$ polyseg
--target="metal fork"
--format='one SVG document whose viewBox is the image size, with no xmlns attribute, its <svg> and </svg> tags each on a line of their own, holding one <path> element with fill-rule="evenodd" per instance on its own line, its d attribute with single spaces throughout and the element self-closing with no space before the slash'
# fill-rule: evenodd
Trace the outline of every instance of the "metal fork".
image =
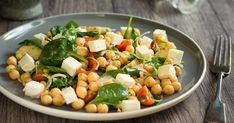
<svg viewBox="0 0 234 123">
<path fill-rule="evenodd" d="M 215 100 L 210 103 L 206 113 L 205 120 L 205 122 L 210 123 L 226 123 L 226 118 L 225 105 L 221 100 L 221 99 L 222 79 L 231 73 L 231 37 L 228 37 L 223 35 L 219 35 L 216 39 L 216 43 L 213 56 L 213 61 L 210 65 L 210 69 L 213 73 L 217 74 L 218 79 L 217 83 L 216 94 Z"/>
</svg>

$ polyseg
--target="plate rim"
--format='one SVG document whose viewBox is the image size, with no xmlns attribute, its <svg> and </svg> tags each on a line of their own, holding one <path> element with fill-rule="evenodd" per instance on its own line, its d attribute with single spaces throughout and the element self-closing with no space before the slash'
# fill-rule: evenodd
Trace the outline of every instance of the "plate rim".
<svg viewBox="0 0 234 123">
<path fill-rule="evenodd" d="M 195 40 L 183 32 L 169 25 L 160 23 L 155 20 L 142 17 L 133 15 L 120 13 L 98 12 L 81 12 L 77 13 L 73 13 L 56 15 L 48 17 L 42 18 L 37 19 L 18 26 L 6 32 L 0 36 L 0 40 L 1 39 L 10 32 L 22 27 L 28 24 L 33 23 L 38 21 L 47 20 L 53 18 L 66 16 L 83 15 L 108 15 L 115 16 L 132 17 L 148 21 L 162 25 L 166 27 L 174 30 L 185 36 L 196 46 L 201 54 L 204 66 L 200 77 L 196 83 L 188 90 L 179 96 L 173 99 L 161 104 L 158 107 L 154 106 L 139 110 L 135 111 L 125 112 L 119 112 L 102 114 L 100 113 L 88 113 L 73 111 L 68 111 L 62 110 L 40 105 L 24 99 L 17 96 L 9 92 L 4 88 L 0 85 L 0 92 L 7 97 L 18 104 L 25 107 L 38 112 L 49 115 L 62 118 L 77 120 L 99 121 L 118 120 L 125 119 L 134 118 L 147 115 L 158 112 L 171 107 L 179 103 L 184 100 L 192 94 L 198 87 L 201 83 L 205 76 L 207 67 L 207 62 L 204 54 L 201 48 L 195 41 Z"/>
</svg>

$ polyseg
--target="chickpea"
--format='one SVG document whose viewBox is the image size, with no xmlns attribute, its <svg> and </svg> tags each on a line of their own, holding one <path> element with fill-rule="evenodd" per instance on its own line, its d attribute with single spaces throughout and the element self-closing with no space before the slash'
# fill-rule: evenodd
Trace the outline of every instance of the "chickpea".
<svg viewBox="0 0 234 123">
<path fill-rule="evenodd" d="M 46 32 L 45 34 L 48 38 L 52 38 L 52 35 L 50 31 Z"/>
<path fill-rule="evenodd" d="M 61 106 L 65 104 L 65 102 L 64 98 L 60 95 L 56 95 L 56 96 L 52 98 L 52 101 L 53 105 L 57 106 Z"/>
<path fill-rule="evenodd" d="M 108 105 L 104 104 L 99 104 L 98 103 L 97 108 L 98 113 L 108 113 L 109 107 L 108 109 Z"/>
<path fill-rule="evenodd" d="M 171 80 L 169 79 L 162 79 L 161 82 L 162 89 L 163 88 L 167 85 L 171 85 Z"/>
<path fill-rule="evenodd" d="M 133 85 L 132 88 L 135 93 L 137 93 L 140 89 L 141 88 L 137 85 Z"/>
<path fill-rule="evenodd" d="M 128 96 L 128 100 L 138 100 L 136 96 Z"/>
<path fill-rule="evenodd" d="M 77 50 L 76 48 L 77 52 L 77 54 L 83 56 L 87 56 L 89 52 L 89 51 L 87 47 L 77 46 Z"/>
<path fill-rule="evenodd" d="M 92 113 L 96 113 L 97 111 L 97 106 L 94 104 L 89 104 L 85 106 L 86 113 L 87 112 Z"/>
<path fill-rule="evenodd" d="M 171 58 L 167 58 L 164 63 L 164 65 L 171 64 L 173 63 L 173 59 Z"/>
<path fill-rule="evenodd" d="M 21 81 L 25 82 L 26 83 L 32 80 L 31 78 L 31 74 L 28 72 L 23 73 L 20 77 Z"/>
<path fill-rule="evenodd" d="M 106 58 L 109 60 L 114 60 L 116 57 L 116 55 L 114 51 L 108 50 L 107 50 L 105 54 Z"/>
<path fill-rule="evenodd" d="M 88 87 L 88 83 L 82 80 L 78 80 L 77 85 L 78 86 L 84 87 Z"/>
<path fill-rule="evenodd" d="M 121 52 L 119 60 L 123 66 L 125 64 L 128 62 L 128 56 L 122 53 Z"/>
<path fill-rule="evenodd" d="M 85 103 L 84 100 L 80 99 L 77 100 L 72 103 L 72 107 L 77 110 L 78 110 L 84 107 Z"/>
<path fill-rule="evenodd" d="M 182 71 L 180 67 L 178 66 L 174 66 L 176 72 L 176 76 L 180 76 L 182 73 Z"/>
<path fill-rule="evenodd" d="M 61 90 L 58 88 L 55 88 L 51 89 L 49 93 L 52 97 L 59 96 L 61 95 Z"/>
<path fill-rule="evenodd" d="M 160 84 L 160 80 L 159 79 L 155 79 L 156 83 L 156 84 Z"/>
<path fill-rule="evenodd" d="M 99 35 L 99 39 L 104 39 L 105 37 L 103 35 Z"/>
<path fill-rule="evenodd" d="M 84 73 L 79 73 L 78 76 L 78 82 L 79 80 L 86 81 L 88 80 L 88 76 Z"/>
<path fill-rule="evenodd" d="M 13 70 L 9 73 L 9 77 L 14 80 L 18 79 L 20 75 L 18 71 L 17 70 Z"/>
<path fill-rule="evenodd" d="M 147 72 L 152 73 L 154 69 L 154 67 L 150 65 L 144 65 L 143 67 Z"/>
<path fill-rule="evenodd" d="M 160 85 L 158 84 L 154 85 L 153 85 L 151 89 L 151 93 L 156 95 L 160 95 L 162 91 L 162 89 Z"/>
<path fill-rule="evenodd" d="M 182 89 L 181 84 L 181 83 L 177 81 L 173 81 L 172 83 L 172 87 L 173 86 L 175 91 L 177 92 L 181 90 Z"/>
<path fill-rule="evenodd" d="M 100 67 L 105 67 L 108 63 L 105 57 L 98 57 L 97 60 L 99 64 Z"/>
<path fill-rule="evenodd" d="M 128 89 L 129 96 L 130 95 L 135 96 L 136 95 L 133 89 L 129 88 L 131 89 Z"/>
<path fill-rule="evenodd" d="M 144 84 L 148 87 L 151 87 L 156 84 L 156 83 L 155 79 L 151 76 L 150 76 L 146 78 L 144 82 L 146 83 Z"/>
<path fill-rule="evenodd" d="M 119 69 L 115 66 L 113 65 L 108 65 L 106 68 L 106 71 L 115 70 Z"/>
<path fill-rule="evenodd" d="M 134 30 L 135 34 L 139 36 L 141 34 L 139 29 L 138 28 L 134 28 Z"/>
<path fill-rule="evenodd" d="M 89 78 L 87 78 L 89 83 L 94 82 L 95 82 L 99 79 L 99 75 L 95 72 L 90 72 L 87 77 Z"/>
<path fill-rule="evenodd" d="M 13 65 L 8 65 L 5 70 L 7 73 L 11 72 L 11 71 L 16 69 L 17 68 Z"/>
<path fill-rule="evenodd" d="M 47 95 L 49 95 L 49 91 L 48 90 L 44 90 L 40 95 L 42 96 Z"/>
<path fill-rule="evenodd" d="M 165 87 L 163 87 L 163 93 L 167 95 L 172 95 L 174 92 L 175 91 L 172 85 L 165 85 Z"/>
<path fill-rule="evenodd" d="M 113 62 L 112 60 L 112 65 L 116 66 L 118 68 L 122 67 L 121 66 L 121 62 L 118 60 L 114 60 Z"/>
<path fill-rule="evenodd" d="M 44 85 L 45 88 L 47 85 L 48 84 L 44 81 L 39 82 Z"/>
<path fill-rule="evenodd" d="M 97 90 L 98 92 L 99 86 L 97 82 L 93 82 L 91 83 L 90 83 L 88 87 L 89 87 L 89 89 L 96 92 Z"/>
<path fill-rule="evenodd" d="M 40 99 L 42 104 L 44 105 L 48 105 L 52 104 L 53 99 L 52 98 L 51 96 L 47 94 L 47 95 L 40 96 L 42 97 Z"/>
<path fill-rule="evenodd" d="M 17 65 L 17 60 L 14 56 L 10 56 L 7 60 L 7 64 L 10 65 Z"/>
<path fill-rule="evenodd" d="M 132 45 L 128 45 L 125 50 L 126 51 L 133 53 L 135 50 L 133 46 Z"/>
<path fill-rule="evenodd" d="M 77 46 L 84 46 L 85 42 L 86 42 L 85 39 L 86 38 L 76 38 L 76 42 Z"/>
<path fill-rule="evenodd" d="M 107 42 L 105 42 L 107 47 L 110 47 L 112 40 L 110 37 L 107 36 L 105 37 L 106 41 Z"/>
<path fill-rule="evenodd" d="M 137 83 L 141 84 L 142 86 L 145 85 L 144 79 L 145 78 L 141 77 L 136 79 Z"/>
<path fill-rule="evenodd" d="M 131 58 L 131 56 L 129 52 L 128 51 L 124 51 L 122 52 L 125 56 L 126 54 L 127 59 Z"/>
<path fill-rule="evenodd" d="M 86 88 L 81 86 L 77 86 L 76 91 L 77 96 L 81 98 L 85 98 L 87 94 L 87 89 Z"/>
</svg>

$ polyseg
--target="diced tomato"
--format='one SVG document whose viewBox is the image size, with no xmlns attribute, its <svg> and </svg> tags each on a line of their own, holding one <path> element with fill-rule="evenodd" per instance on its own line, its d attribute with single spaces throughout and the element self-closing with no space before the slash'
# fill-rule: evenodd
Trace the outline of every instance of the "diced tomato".
<svg viewBox="0 0 234 123">
<path fill-rule="evenodd" d="M 86 42 L 94 40 L 96 40 L 96 38 L 87 36 L 84 37 Z"/>
<path fill-rule="evenodd" d="M 84 99 L 85 103 L 87 103 L 94 99 L 96 97 L 97 93 L 93 91 L 90 91 L 90 89 L 87 93 L 87 95 Z"/>
<path fill-rule="evenodd" d="M 40 82 L 43 81 L 43 74 L 38 73 L 33 76 L 33 80 Z"/>
<path fill-rule="evenodd" d="M 129 45 L 131 45 L 131 41 L 127 39 L 125 39 L 121 42 L 122 43 L 118 45 L 119 52 L 120 51 L 122 51 L 120 52 L 125 51 L 126 47 Z"/>
<path fill-rule="evenodd" d="M 90 57 L 97 58 L 97 53 L 93 52 L 89 52 L 87 57 Z"/>
<path fill-rule="evenodd" d="M 99 66 L 99 64 L 95 58 L 93 57 L 89 57 L 87 58 L 88 60 L 88 67 L 92 69 L 90 70 L 97 70 Z"/>
<path fill-rule="evenodd" d="M 140 101 L 142 105 L 149 106 L 154 104 L 156 100 L 154 99 L 151 93 L 147 87 L 145 86 L 144 86 L 137 92 L 137 96 Z"/>
</svg>

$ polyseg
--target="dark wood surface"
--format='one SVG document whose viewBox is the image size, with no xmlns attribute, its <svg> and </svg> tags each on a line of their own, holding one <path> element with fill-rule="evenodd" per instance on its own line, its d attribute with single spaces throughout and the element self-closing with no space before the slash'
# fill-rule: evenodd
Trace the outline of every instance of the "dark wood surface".
<svg viewBox="0 0 234 123">
<path fill-rule="evenodd" d="M 167 5 L 158 3 L 157 0 L 43 0 L 44 12 L 39 18 L 68 13 L 91 12 L 106 12 L 123 13 L 135 15 L 151 19 L 177 28 L 186 33 L 194 39 L 196 40 L 204 52 L 209 62 L 212 57 L 213 48 L 215 36 L 219 34 L 227 34 L 234 38 L 234 0 L 207 0 L 201 8 L 196 12 L 190 15 L 184 15 Z M 202 123 L 204 118 L 206 109 L 209 103 L 214 97 L 216 85 L 216 77 L 208 71 L 202 83 L 194 93 L 189 98 L 173 107 L 161 112 L 139 118 L 117 121 L 111 121 L 113 122 L 132 123 L 134 122 L 141 123 Z M 61 123 L 73 123 L 75 122 L 86 123 L 89 121 L 77 121 L 53 117 L 30 110 L 17 104 L 1 94 L 0 95 L 0 123 L 48 123 L 52 122 Z M 222 100 L 226 105 L 227 123 L 234 123 L 234 73 L 233 71 L 230 76 L 224 79 L 222 95 Z M 0 19 L 0 34 L 2 34 L 13 28 L 29 21 L 15 21 Z"/>
</svg>

